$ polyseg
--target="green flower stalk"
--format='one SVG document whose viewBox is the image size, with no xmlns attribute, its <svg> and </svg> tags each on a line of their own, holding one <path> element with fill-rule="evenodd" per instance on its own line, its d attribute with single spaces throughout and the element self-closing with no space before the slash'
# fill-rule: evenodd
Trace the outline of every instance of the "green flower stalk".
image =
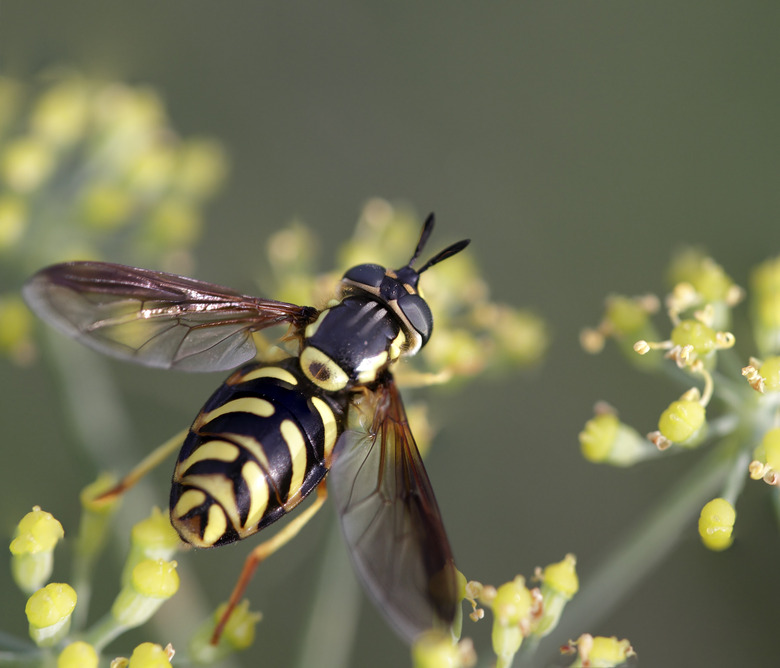
<svg viewBox="0 0 780 668">
<path fill-rule="evenodd" d="M 30 594 L 42 587 L 50 578 L 53 568 L 53 555 L 56 544 L 65 536 L 62 525 L 49 513 L 36 506 L 18 523 L 14 540 L 10 543 L 12 574 L 17 585 L 24 592 Z"/>
<path fill-rule="evenodd" d="M 112 606 L 110 614 L 84 635 L 85 639 L 100 651 L 115 638 L 128 630 L 146 623 L 159 609 L 161 605 L 178 591 L 179 581 L 175 561 L 168 562 L 161 559 L 154 560 L 151 559 L 139 562 L 134 568 L 129 582 L 123 586 Z"/>
</svg>

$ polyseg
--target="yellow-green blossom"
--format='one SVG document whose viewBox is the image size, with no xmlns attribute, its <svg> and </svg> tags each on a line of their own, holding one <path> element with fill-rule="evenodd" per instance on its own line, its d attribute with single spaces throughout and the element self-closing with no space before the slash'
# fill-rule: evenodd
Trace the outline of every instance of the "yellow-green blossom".
<svg viewBox="0 0 780 668">
<path fill-rule="evenodd" d="M 141 561 L 160 559 L 166 560 L 170 558 L 181 544 L 181 540 L 171 524 L 167 513 L 163 514 L 158 507 L 154 507 L 150 516 L 135 524 L 131 532 L 131 547 L 123 571 L 122 580 L 123 584 L 127 583 L 131 577 L 134 569 Z"/>
<path fill-rule="evenodd" d="M 67 645 L 60 653 L 57 659 L 57 668 L 98 668 L 99 655 L 93 646 L 83 641 L 76 641 Z"/>
<path fill-rule="evenodd" d="M 244 650 L 251 646 L 254 641 L 256 626 L 262 618 L 262 613 L 249 611 L 249 600 L 243 600 L 234 608 L 223 629 L 217 645 L 210 644 L 216 627 L 227 608 L 227 603 L 221 604 L 216 610 L 197 630 L 192 636 L 189 648 L 191 658 L 199 664 L 212 664 L 224 658 L 234 652 Z"/>
<path fill-rule="evenodd" d="M 30 636 L 37 645 L 43 647 L 49 647 L 55 645 L 63 639 L 69 631 L 71 617 L 77 601 L 76 592 L 67 583 L 51 583 L 37 591 L 29 598 L 25 607 L 25 613 L 28 619 Z"/>
<path fill-rule="evenodd" d="M 563 560 L 549 565 L 539 572 L 538 576 L 541 581 L 542 609 L 541 617 L 535 622 L 533 631 L 535 635 L 544 636 L 554 629 L 564 611 L 565 604 L 578 592 L 579 583 L 576 571 L 576 557 L 572 554 L 567 554 Z"/>
<path fill-rule="evenodd" d="M 630 466 L 642 460 L 657 455 L 658 450 L 635 430 L 621 421 L 613 410 L 604 404 L 599 404 L 596 409 L 596 415 L 586 422 L 584 429 L 579 435 L 582 455 L 591 462 L 610 464 L 616 466 Z"/>
<path fill-rule="evenodd" d="M 619 640 L 615 637 L 592 636 L 588 634 L 583 634 L 574 642 L 564 647 L 563 652 L 577 652 L 577 658 L 570 668 L 616 668 L 623 665 L 627 660 L 636 655 L 629 641 L 625 639 Z"/>
<path fill-rule="evenodd" d="M 721 551 L 730 547 L 733 541 L 732 533 L 736 518 L 735 508 L 726 500 L 722 498 L 715 498 L 703 506 L 698 523 L 699 533 L 703 543 L 708 549 L 715 551 Z"/>
<path fill-rule="evenodd" d="M 17 526 L 14 538 L 10 545 L 12 557 L 12 573 L 15 581 L 23 592 L 32 593 L 42 587 L 49 578 L 53 567 L 53 553 L 56 545 L 64 536 L 62 525 L 49 513 L 35 506 L 31 512 L 26 514 Z"/>
<path fill-rule="evenodd" d="M 450 634 L 436 631 L 430 631 L 417 638 L 412 646 L 412 668 L 465 668 L 475 665 L 476 659 L 472 643 L 468 641 L 454 642 Z"/>
<path fill-rule="evenodd" d="M 153 615 L 166 600 L 175 594 L 179 586 L 179 579 L 176 569 L 176 561 L 168 562 L 161 559 L 154 560 L 150 559 L 141 562 L 134 567 L 129 583 L 122 588 L 111 609 L 112 616 L 119 624 L 126 628 L 134 627 L 144 623 Z"/>
</svg>

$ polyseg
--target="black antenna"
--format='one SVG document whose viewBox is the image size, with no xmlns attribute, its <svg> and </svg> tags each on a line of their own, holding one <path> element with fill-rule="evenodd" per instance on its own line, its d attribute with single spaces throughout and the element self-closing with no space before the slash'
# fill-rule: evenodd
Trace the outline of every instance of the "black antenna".
<svg viewBox="0 0 780 668">
<path fill-rule="evenodd" d="M 461 251 L 471 242 L 467 239 L 455 243 L 446 248 L 427 261 L 416 273 L 419 275 L 432 266 Z M 435 224 L 435 216 L 432 211 L 425 220 L 417 246 L 410 260 L 406 266 L 410 268 L 426 244 Z"/>
<path fill-rule="evenodd" d="M 465 239 L 453 244 L 441 251 L 425 263 L 417 272 L 419 275 L 432 266 L 458 253 L 468 246 L 470 242 L 470 239 Z"/>
<path fill-rule="evenodd" d="M 433 229 L 435 221 L 435 217 L 432 211 L 427 217 L 424 223 L 420 238 L 413 254 L 407 265 L 410 267 L 415 261 L 425 245 Z"/>
</svg>

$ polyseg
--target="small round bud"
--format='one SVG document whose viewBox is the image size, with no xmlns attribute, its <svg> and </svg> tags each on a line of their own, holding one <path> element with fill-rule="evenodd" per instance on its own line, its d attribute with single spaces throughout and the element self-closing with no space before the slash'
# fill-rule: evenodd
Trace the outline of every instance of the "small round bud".
<svg viewBox="0 0 780 668">
<path fill-rule="evenodd" d="M 161 512 L 159 508 L 154 507 L 150 516 L 140 521 L 134 525 L 131 534 L 131 548 L 123 570 L 122 579 L 123 584 L 128 582 L 135 567 L 141 562 L 148 559 L 169 559 L 180 545 L 181 541 L 178 535 L 171 525 L 168 515 Z"/>
<path fill-rule="evenodd" d="M 540 636 L 546 635 L 556 627 L 560 619 L 566 604 L 576 593 L 579 587 L 578 577 L 576 571 L 576 557 L 572 554 L 567 554 L 562 561 L 548 565 L 542 570 L 537 572 L 537 577 L 542 581 L 541 592 L 542 601 L 541 610 L 541 616 L 535 625 L 534 634 Z"/>
<path fill-rule="evenodd" d="M 236 651 L 241 651 L 251 646 L 254 642 L 256 626 L 262 618 L 262 614 L 258 612 L 252 612 L 249 608 L 249 601 L 245 599 L 234 608 L 224 627 L 217 646 L 210 643 L 216 626 L 222 618 L 227 606 L 227 602 L 218 606 L 213 615 L 202 624 L 192 636 L 189 647 L 190 655 L 196 663 L 207 664 L 212 664 L 222 659 Z"/>
<path fill-rule="evenodd" d="M 620 421 L 615 413 L 607 410 L 599 412 L 585 424 L 585 428 L 579 435 L 579 439 L 582 453 L 585 458 L 594 463 L 604 463 L 616 466 L 629 466 L 656 454 L 657 450 L 651 446 L 633 429 Z"/>
<path fill-rule="evenodd" d="M 705 424 L 705 407 L 697 401 L 688 399 L 682 399 L 671 403 L 662 414 L 658 423 L 660 433 L 671 442 L 686 445 L 695 445 L 695 437 L 700 434 Z"/>
<path fill-rule="evenodd" d="M 476 656 L 470 643 L 454 643 L 450 634 L 446 634 L 438 631 L 430 631 L 419 636 L 415 641 L 412 647 L 412 660 L 413 668 L 463 668 L 474 665 Z"/>
<path fill-rule="evenodd" d="M 29 593 L 34 592 L 44 585 L 51 575 L 53 564 L 53 552 L 56 545 L 64 535 L 62 525 L 49 513 L 35 506 L 32 511 L 24 516 L 17 526 L 15 537 L 9 546 L 12 556 L 12 573 L 15 581 L 22 591 Z"/>
<path fill-rule="evenodd" d="M 127 665 L 127 668 L 172 668 L 171 659 L 173 658 L 174 652 L 171 646 L 164 648 L 159 645 L 150 642 L 146 642 L 137 646 L 134 650 Z"/>
<path fill-rule="evenodd" d="M 726 500 L 722 498 L 717 498 L 708 502 L 702 509 L 699 520 L 699 532 L 703 543 L 709 550 L 720 551 L 727 549 L 733 542 L 732 534 L 736 516 L 733 506 Z"/>
<path fill-rule="evenodd" d="M 577 641 L 563 647 L 564 651 L 572 652 L 576 651 L 578 655 L 577 659 L 570 668 L 616 668 L 623 665 L 631 657 L 636 655 L 628 640 L 619 640 L 615 637 L 610 638 L 599 636 L 594 637 L 589 634 L 582 634 Z"/>
<path fill-rule="evenodd" d="M 93 646 L 88 643 L 81 641 L 76 641 L 66 646 L 60 653 L 57 659 L 57 668 L 98 668 L 99 655 Z"/>
<path fill-rule="evenodd" d="M 130 582 L 124 586 L 114 603 L 111 612 L 114 619 L 120 624 L 126 627 L 135 627 L 147 621 L 159 608 L 162 603 L 177 592 L 179 584 L 179 579 L 176 569 L 176 561 L 169 562 L 159 559 L 141 561 L 133 570 Z"/>
<path fill-rule="evenodd" d="M 30 636 L 37 645 L 44 647 L 52 646 L 56 644 L 66 636 L 69 630 L 71 617 L 77 601 L 76 593 L 70 585 L 63 583 L 52 583 L 35 592 L 28 600 L 25 607 L 25 613 L 28 619 Z"/>
</svg>

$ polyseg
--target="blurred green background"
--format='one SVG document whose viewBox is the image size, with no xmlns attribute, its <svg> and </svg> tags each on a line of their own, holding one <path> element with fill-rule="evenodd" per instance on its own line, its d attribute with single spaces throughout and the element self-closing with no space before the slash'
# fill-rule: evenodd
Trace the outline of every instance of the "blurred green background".
<svg viewBox="0 0 780 668">
<path fill-rule="evenodd" d="M 409 202 L 423 215 L 435 210 L 439 223 L 432 249 L 469 235 L 496 300 L 534 308 L 549 320 L 555 338 L 542 369 L 496 382 L 479 380 L 464 393 L 424 392 L 441 428 L 427 463 L 461 570 L 470 578 L 497 584 L 574 551 L 583 585 L 609 553 L 610 547 L 656 503 L 701 454 L 669 458 L 624 471 L 587 464 L 580 456 L 576 437 L 597 399 L 610 400 L 641 433 L 654 429 L 658 414 L 682 389 L 638 375 L 611 351 L 593 358 L 579 350 L 578 331 L 598 322 L 605 294 L 663 292 L 663 270 L 674 248 L 691 243 L 705 246 L 742 286 L 752 265 L 778 252 L 778 76 L 780 7 L 776 3 L 502 2 L 482 3 L 268 2 L 234 3 L 174 0 L 125 3 L 1 0 L 0 5 L 0 65 L 3 74 L 30 81 L 45 67 L 66 63 L 87 74 L 153 85 L 163 95 L 174 125 L 184 134 L 210 134 L 224 143 L 233 164 L 227 185 L 208 211 L 208 230 L 198 250 L 198 277 L 251 291 L 268 234 L 297 216 L 324 238 L 323 259 L 348 237 L 362 204 L 373 195 Z M 609 613 L 568 631 L 628 637 L 646 666 L 769 665 L 775 658 L 780 542 L 764 486 L 753 482 L 738 501 L 738 542 L 723 555 L 703 550 L 693 521 L 672 555 Z M 3 438 L 0 472 L 0 531 L 5 535 L 34 503 L 53 511 L 73 533 L 77 520 L 75 494 L 95 474 L 91 464 L 62 445 L 64 410 L 44 368 L 21 369 L 0 360 Z M 250 589 L 253 604 L 265 614 L 255 646 L 239 660 L 246 666 L 292 666 L 333 515 L 326 510 L 285 552 L 262 566 Z M 189 422 L 221 377 L 157 372 L 111 362 L 111 371 L 127 403 L 143 453 Z M 407 652 L 365 600 L 350 666 L 407 666 Z M 250 546 L 240 546 L 182 557 L 198 573 L 210 601 L 224 598 Z M 23 599 L 4 575 L 0 590 L 0 627 L 24 636 Z M 114 570 L 96 595 L 96 611 L 107 607 L 115 591 Z M 465 626 L 487 658 L 489 625 Z M 167 470 L 154 477 L 165 504 Z M 7 554 L 0 550 L 0 570 L 7 573 Z"/>
</svg>

